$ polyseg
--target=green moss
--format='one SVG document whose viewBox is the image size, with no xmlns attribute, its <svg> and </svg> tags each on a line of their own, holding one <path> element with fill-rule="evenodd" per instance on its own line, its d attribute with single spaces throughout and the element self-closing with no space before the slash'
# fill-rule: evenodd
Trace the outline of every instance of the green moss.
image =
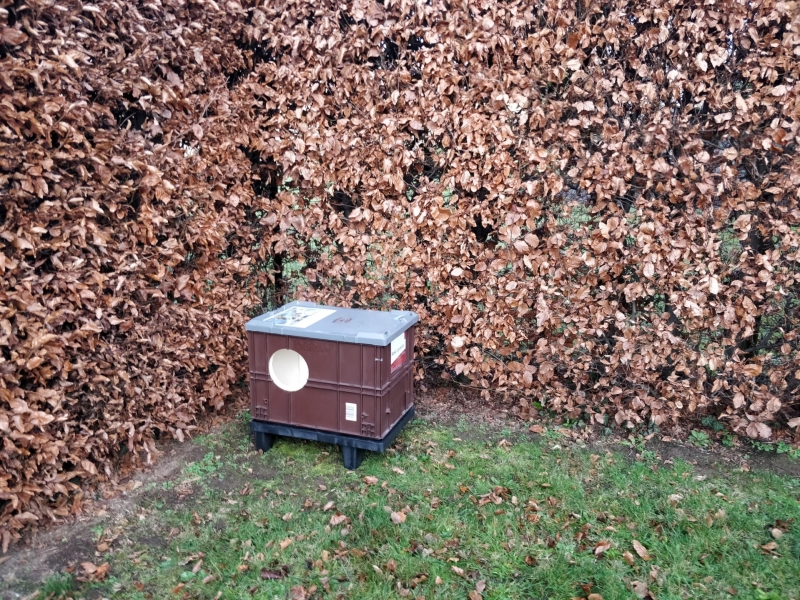
<svg viewBox="0 0 800 600">
<path fill-rule="evenodd" d="M 721 260 L 728 265 L 733 265 L 738 263 L 742 250 L 742 246 L 733 227 L 729 226 L 721 230 L 717 235 L 719 242 L 718 252 Z"/>
<path fill-rule="evenodd" d="M 557 221 L 560 226 L 566 226 L 575 231 L 588 224 L 593 222 L 595 219 L 591 214 L 588 206 L 578 203 L 574 203 L 567 205 L 557 205 L 553 207 L 554 215 Z"/>
</svg>

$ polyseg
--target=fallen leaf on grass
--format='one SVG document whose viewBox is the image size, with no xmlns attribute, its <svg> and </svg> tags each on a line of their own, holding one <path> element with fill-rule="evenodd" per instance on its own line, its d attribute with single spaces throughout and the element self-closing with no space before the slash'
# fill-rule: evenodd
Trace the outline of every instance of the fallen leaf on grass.
<svg viewBox="0 0 800 600">
<path fill-rule="evenodd" d="M 443 582 L 443 581 L 440 576 L 436 576 L 435 580 L 435 584 L 437 585 L 441 585 Z"/>
<path fill-rule="evenodd" d="M 482 597 L 480 593 L 475 590 L 471 590 L 473 591 L 470 591 L 468 596 L 470 600 L 482 600 Z"/>
<path fill-rule="evenodd" d="M 287 538 L 280 542 L 280 546 L 281 550 L 283 550 L 287 548 L 293 541 L 291 538 Z"/>
<path fill-rule="evenodd" d="M 636 596 L 643 599 L 647 597 L 648 593 L 648 588 L 646 583 L 638 581 L 633 581 L 631 585 Z"/>
<path fill-rule="evenodd" d="M 97 571 L 97 566 L 90 562 L 84 562 L 80 564 L 82 568 L 86 574 L 91 574 Z"/>
<path fill-rule="evenodd" d="M 213 574 L 209 574 L 211 575 L 206 576 L 202 581 L 203 584 L 207 584 L 212 582 L 216 580 L 215 576 Z"/>
<path fill-rule="evenodd" d="M 347 517 L 338 511 L 337 513 L 332 516 L 329 522 L 331 526 L 336 526 L 347 521 Z"/>
<path fill-rule="evenodd" d="M 391 519 L 394 524 L 400 524 L 405 522 L 406 520 L 406 514 L 402 512 L 393 512 L 395 511 L 391 512 Z"/>
<path fill-rule="evenodd" d="M 646 547 L 642 545 L 639 541 L 634 539 L 632 543 L 634 548 L 636 552 L 639 556 L 641 558 L 645 561 L 650 561 L 650 556 Z"/>
<path fill-rule="evenodd" d="M 459 567 L 455 566 L 452 566 L 451 569 L 453 572 L 462 577 L 464 577 L 465 574 L 463 569 Z"/>
<path fill-rule="evenodd" d="M 612 542 L 605 540 L 601 541 L 595 548 L 593 553 L 597 556 L 601 555 L 606 551 L 612 547 Z"/>
<path fill-rule="evenodd" d="M 307 591 L 303 586 L 299 585 L 298 586 L 294 586 L 290 589 L 289 600 L 306 600 L 310 597 Z"/>
<path fill-rule="evenodd" d="M 329 502 L 325 504 L 322 510 L 325 511 L 331 510 L 334 506 L 334 502 L 333 501 L 329 501 Z"/>
<path fill-rule="evenodd" d="M 197 574 L 200 570 L 203 564 L 203 559 L 201 559 L 197 561 L 192 569 L 192 573 Z"/>
<path fill-rule="evenodd" d="M 392 471 L 398 474 L 404 475 L 405 473 L 405 471 L 398 467 L 394 467 L 393 466 Z"/>
<path fill-rule="evenodd" d="M 486 587 L 486 584 L 485 580 L 481 580 L 476 583 L 476 590 L 477 592 L 482 594 Z"/>
<path fill-rule="evenodd" d="M 775 541 L 771 541 L 761 546 L 762 549 L 768 551 L 772 551 L 776 549 L 777 549 L 777 544 Z"/>
<path fill-rule="evenodd" d="M 80 564 L 85 574 L 88 581 L 102 581 L 107 575 L 111 565 L 107 562 L 99 566 L 94 565 L 93 563 L 88 561 Z"/>
<path fill-rule="evenodd" d="M 590 593 L 587 599 L 588 600 L 603 600 L 603 598 L 600 594 L 594 593 L 591 594 Z"/>
<path fill-rule="evenodd" d="M 283 521 L 288 521 L 292 519 L 293 513 L 290 512 L 285 514 L 281 517 Z"/>
<path fill-rule="evenodd" d="M 544 430 L 544 429 L 541 425 L 537 424 L 530 426 L 529 431 L 530 431 L 537 434 L 542 434 Z"/>
<path fill-rule="evenodd" d="M 635 564 L 635 559 L 633 555 L 628 551 L 627 550 L 623 552 L 623 558 L 628 565 L 632 566 Z"/>
<path fill-rule="evenodd" d="M 283 569 L 267 569 L 265 568 L 261 570 L 260 575 L 261 579 L 268 580 L 274 580 L 281 579 L 286 577 L 287 571 Z"/>
<path fill-rule="evenodd" d="M 363 481 L 368 485 L 374 485 L 378 483 L 378 478 L 374 476 L 367 476 L 363 478 Z"/>
<path fill-rule="evenodd" d="M 536 566 L 537 562 L 536 558 L 530 555 L 526 555 L 525 559 L 525 563 L 529 566 Z"/>
</svg>

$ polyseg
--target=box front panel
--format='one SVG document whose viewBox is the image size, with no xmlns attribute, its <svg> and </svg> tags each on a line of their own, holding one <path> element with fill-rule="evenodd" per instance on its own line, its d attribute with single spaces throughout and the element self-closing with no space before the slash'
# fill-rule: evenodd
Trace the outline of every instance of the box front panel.
<svg viewBox="0 0 800 600">
<path fill-rule="evenodd" d="M 380 405 L 380 397 L 371 393 L 361 393 L 362 410 L 361 417 L 361 427 L 359 435 L 365 437 L 380 438 L 380 417 L 379 413 Z"/>
<path fill-rule="evenodd" d="M 359 345 L 361 352 L 361 380 L 360 385 L 364 387 L 377 388 L 381 388 L 380 377 L 380 366 L 381 356 L 379 347 L 366 345 Z"/>
<path fill-rule="evenodd" d="M 329 341 L 298 338 L 290 338 L 289 347 L 300 354 L 305 360 L 308 366 L 310 381 L 335 384 L 338 380 L 338 343 Z"/>
<path fill-rule="evenodd" d="M 339 432 L 355 435 L 361 435 L 362 427 L 362 418 L 364 405 L 361 394 L 342 390 L 339 394 Z"/>
<path fill-rule="evenodd" d="M 248 332 L 248 350 L 250 385 L 251 411 L 253 418 L 265 421 L 268 417 L 268 376 L 266 364 L 267 346 L 267 336 L 263 334 Z"/>
<path fill-rule="evenodd" d="M 291 424 L 305 427 L 339 431 L 340 426 L 338 404 L 338 392 L 334 389 L 317 388 L 306 385 L 302 390 L 292 393 L 291 402 Z"/>
<path fill-rule="evenodd" d="M 265 377 L 251 374 L 250 382 L 251 402 L 251 410 L 252 418 L 259 420 L 269 420 L 268 402 L 269 392 L 269 383 Z"/>
<path fill-rule="evenodd" d="M 362 346 L 354 344 L 344 343 L 338 343 L 338 351 L 339 383 L 347 385 L 362 386 Z"/>
<path fill-rule="evenodd" d="M 276 422 L 290 423 L 290 410 L 291 394 L 277 386 L 267 374 L 269 382 L 268 408 L 269 420 Z M 289 338 L 283 336 L 267 335 L 267 350 L 264 368 L 268 375 L 268 368 L 269 358 L 277 351 L 289 347 Z"/>
</svg>

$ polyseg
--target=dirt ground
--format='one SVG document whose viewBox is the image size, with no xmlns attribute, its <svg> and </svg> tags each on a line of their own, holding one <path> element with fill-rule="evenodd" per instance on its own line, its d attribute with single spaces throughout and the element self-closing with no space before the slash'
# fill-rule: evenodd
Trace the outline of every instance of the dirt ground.
<svg viewBox="0 0 800 600">
<path fill-rule="evenodd" d="M 71 522 L 36 532 L 17 546 L 10 548 L 7 555 L 0 557 L 0 599 L 5 600 L 15 600 L 25 597 L 24 593 L 16 590 L 29 590 L 30 586 L 83 561 L 92 560 L 95 553 L 96 528 L 110 526 L 123 519 L 135 518 L 138 503 L 146 492 L 144 483 L 169 481 L 176 477 L 186 465 L 199 459 L 207 453 L 207 448 L 193 441 L 188 441 L 182 444 L 172 441 L 162 444 L 162 453 L 152 466 L 144 469 L 117 490 L 114 497 L 89 504 L 86 510 Z"/>
<path fill-rule="evenodd" d="M 168 506 L 179 504 L 191 495 L 192 480 L 186 480 L 168 489 L 154 484 L 175 481 L 186 466 L 201 459 L 209 452 L 209 448 L 193 439 L 181 443 L 167 441 L 160 444 L 160 457 L 115 490 L 97 490 L 94 501 L 87 502 L 84 511 L 70 522 L 34 532 L 0 558 L 0 600 L 15 600 L 30 597 L 36 586 L 55 574 L 70 570 L 84 561 L 96 559 L 97 531 L 108 530 L 137 519 L 137 506 L 156 497 Z M 420 394 L 416 402 L 418 417 L 435 424 L 454 427 L 463 438 L 484 438 L 488 441 L 502 439 L 535 439 L 545 437 L 548 431 L 557 433 L 561 444 L 574 443 L 595 452 L 616 450 L 634 460 L 641 447 L 633 448 L 620 444 L 621 438 L 615 435 L 601 436 L 596 431 L 563 429 L 555 422 L 544 425 L 541 434 L 530 432 L 530 423 L 520 419 L 501 404 L 487 409 L 485 402 L 456 388 L 446 388 Z M 654 437 L 643 445 L 662 460 L 678 458 L 692 464 L 702 473 L 724 472 L 736 469 L 769 471 L 789 477 L 800 477 L 800 464 L 784 455 L 761 453 L 743 454 L 741 450 L 724 448 L 718 445 L 709 451 Z M 216 423 L 208 432 L 213 435 L 234 421 L 242 436 L 247 435 L 247 425 L 234 415 L 242 406 L 233 407 L 226 415 L 215 418 Z M 219 485 L 242 486 L 232 472 Z M 164 539 L 153 539 L 152 545 L 164 544 Z M 257 473 L 258 477 L 269 477 L 269 473 Z"/>
</svg>

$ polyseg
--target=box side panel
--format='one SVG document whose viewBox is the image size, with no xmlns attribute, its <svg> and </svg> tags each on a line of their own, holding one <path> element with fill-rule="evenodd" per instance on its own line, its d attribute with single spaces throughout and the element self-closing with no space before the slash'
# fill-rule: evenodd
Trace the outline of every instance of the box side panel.
<svg viewBox="0 0 800 600">
<path fill-rule="evenodd" d="M 392 343 L 380 349 L 383 367 L 380 380 L 382 389 L 395 384 L 396 380 L 404 376 L 404 369 L 414 360 L 414 325 L 401 334 L 406 342 L 395 349 Z M 395 351 L 400 356 L 392 356 Z"/>
<path fill-rule="evenodd" d="M 414 377 L 409 364 L 405 366 L 403 376 L 395 381 L 393 385 L 381 395 L 382 401 L 380 437 L 383 437 L 402 416 L 406 412 L 408 403 L 407 398 L 408 379 Z"/>
<path fill-rule="evenodd" d="M 408 410 L 414 403 L 413 385 L 414 383 L 414 359 L 415 337 L 415 327 L 412 327 L 407 330 L 408 342 L 411 351 L 408 359 L 410 363 L 409 372 L 405 378 L 406 390 L 406 396 L 405 409 Z"/>
</svg>

